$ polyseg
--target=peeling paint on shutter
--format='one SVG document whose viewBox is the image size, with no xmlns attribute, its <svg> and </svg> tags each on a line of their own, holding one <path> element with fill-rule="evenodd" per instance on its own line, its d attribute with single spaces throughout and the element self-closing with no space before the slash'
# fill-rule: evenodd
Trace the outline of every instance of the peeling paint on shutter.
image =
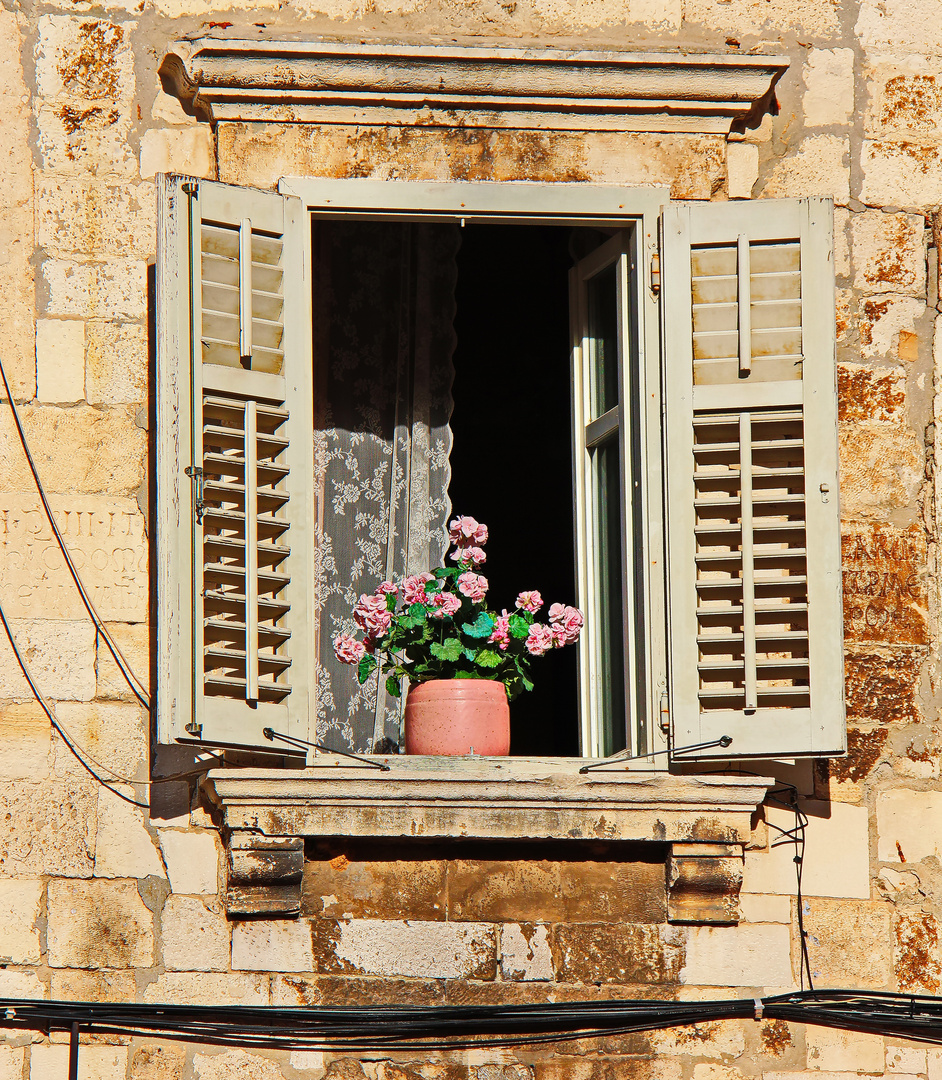
<svg viewBox="0 0 942 1080">
<path fill-rule="evenodd" d="M 732 746 L 702 755 L 784 757 L 843 752 L 844 730 L 833 301 L 830 206 L 822 200 L 772 200 L 711 206 L 673 205 L 665 210 L 663 226 L 665 282 L 665 378 L 667 409 L 671 715 L 674 748 L 731 736 Z"/>
</svg>

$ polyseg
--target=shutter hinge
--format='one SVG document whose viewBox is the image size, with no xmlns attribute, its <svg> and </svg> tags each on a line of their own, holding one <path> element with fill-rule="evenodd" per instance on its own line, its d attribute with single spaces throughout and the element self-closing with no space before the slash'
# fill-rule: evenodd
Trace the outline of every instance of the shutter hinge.
<svg viewBox="0 0 942 1080">
<path fill-rule="evenodd" d="M 660 258 L 659 253 L 654 252 L 651 257 L 650 271 L 651 277 L 651 290 L 656 295 L 659 293 L 661 285 Z"/>
<path fill-rule="evenodd" d="M 190 196 L 198 196 L 199 186 L 197 181 L 185 181 L 182 185 L 182 189 L 184 193 Z"/>
<path fill-rule="evenodd" d="M 668 733 L 670 729 L 670 723 L 669 700 L 667 692 L 665 690 L 660 697 L 660 728 L 663 733 Z"/>
<path fill-rule="evenodd" d="M 195 510 L 197 523 L 201 525 L 202 517 L 205 508 L 204 493 L 204 474 L 202 468 L 198 466 L 189 466 L 185 468 L 185 474 L 195 481 Z"/>
<path fill-rule="evenodd" d="M 188 734 L 197 738 L 201 738 L 202 726 L 192 719 L 190 722 L 185 725 L 185 729 Z"/>
</svg>

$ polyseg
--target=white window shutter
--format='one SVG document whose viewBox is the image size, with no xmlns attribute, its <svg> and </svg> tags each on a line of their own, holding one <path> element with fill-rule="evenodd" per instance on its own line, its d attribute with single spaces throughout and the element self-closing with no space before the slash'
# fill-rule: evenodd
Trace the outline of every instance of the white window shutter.
<svg viewBox="0 0 942 1080">
<path fill-rule="evenodd" d="M 675 757 L 789 757 L 843 753 L 846 746 L 844 714 L 831 203 L 825 199 L 671 205 L 662 214 L 666 418 L 670 713 Z M 728 748 L 714 747 L 686 755 L 678 750 L 725 737 L 732 738 Z"/>
<path fill-rule="evenodd" d="M 158 727 L 160 742 L 195 739 L 219 745 L 270 747 L 264 728 L 308 739 L 313 665 L 312 589 L 313 541 L 312 498 L 312 377 L 309 281 L 305 271 L 304 213 L 299 199 L 199 180 L 164 175 L 159 182 L 157 405 L 158 559 Z"/>
</svg>

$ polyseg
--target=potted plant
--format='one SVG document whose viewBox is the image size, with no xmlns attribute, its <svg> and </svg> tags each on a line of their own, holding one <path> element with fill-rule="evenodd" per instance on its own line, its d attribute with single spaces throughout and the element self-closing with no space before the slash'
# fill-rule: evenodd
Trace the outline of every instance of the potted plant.
<svg viewBox="0 0 942 1080">
<path fill-rule="evenodd" d="M 544 602 L 537 591 L 520 592 L 513 611 L 497 613 L 486 606 L 487 579 L 478 572 L 486 557 L 487 526 L 470 517 L 458 517 L 449 524 L 449 539 L 454 546 L 447 560 L 455 564 L 379 584 L 373 594 L 362 594 L 352 613 L 360 635 L 342 633 L 334 639 L 334 652 L 340 661 L 354 665 L 361 685 L 378 670 L 385 676 L 387 693 L 399 698 L 403 676 L 410 681 L 404 712 L 406 753 L 507 755 L 510 743 L 509 702 L 533 686 L 530 669 L 534 659 L 578 639 L 584 620 L 578 608 L 556 602 L 549 607 L 547 622 L 536 621 Z"/>
</svg>

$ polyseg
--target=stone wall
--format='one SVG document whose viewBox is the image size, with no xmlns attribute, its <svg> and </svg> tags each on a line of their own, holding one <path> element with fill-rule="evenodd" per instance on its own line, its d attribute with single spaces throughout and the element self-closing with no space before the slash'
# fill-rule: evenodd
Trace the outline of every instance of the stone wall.
<svg viewBox="0 0 942 1080">
<path fill-rule="evenodd" d="M 825 195 L 835 199 L 849 752 L 846 758 L 777 770 L 800 790 L 808 820 L 803 916 L 816 985 L 938 993 L 942 987 L 942 733 L 939 710 L 938 450 L 941 433 L 942 322 L 937 319 L 942 192 L 942 39 L 937 0 L 295 0 L 214 5 L 213 0 L 58 0 L 0 10 L 0 345 L 36 462 L 90 595 L 141 679 L 151 676 L 152 294 L 156 171 L 167 170 L 267 187 L 286 174 L 407 178 L 579 181 L 668 186 L 676 199 Z M 678 926 L 667 923 L 663 849 L 638 847 L 318 844 L 308 846 L 300 919 L 229 922 L 223 910 L 224 865 L 217 818 L 191 783 L 116 787 L 150 809 L 123 801 L 90 778 L 49 724 L 0 637 L 0 996 L 218 1004 L 490 1003 L 625 996 L 711 998 L 792 989 L 800 977 L 793 847 L 773 843 L 794 816 L 771 805 L 757 823 L 745 862 L 740 926 Z M 161 89 L 155 70 L 173 40 L 234 26 L 243 36 L 334 35 L 360 40 L 499 42 L 788 54 L 776 112 L 738 136 L 322 127 L 200 123 Z M 846 1080 L 858 1074 L 942 1079 L 942 1051 L 835 1031 L 753 1021 L 544 1047 L 424 1055 L 266 1054 L 113 1038 L 83 1046 L 80 1076 L 89 1080 L 320 1080 L 741 1080 Z M 62 727 L 113 777 L 144 781 L 153 755 L 149 723 L 84 614 L 42 514 L 7 407 L 0 402 L 0 596 L 18 640 Z M 37 1034 L 0 1040 L 0 1080 L 45 1080 L 66 1075 L 67 1046 Z M 158 763 L 165 774 L 192 763 L 191 755 L 165 752 Z"/>
</svg>

